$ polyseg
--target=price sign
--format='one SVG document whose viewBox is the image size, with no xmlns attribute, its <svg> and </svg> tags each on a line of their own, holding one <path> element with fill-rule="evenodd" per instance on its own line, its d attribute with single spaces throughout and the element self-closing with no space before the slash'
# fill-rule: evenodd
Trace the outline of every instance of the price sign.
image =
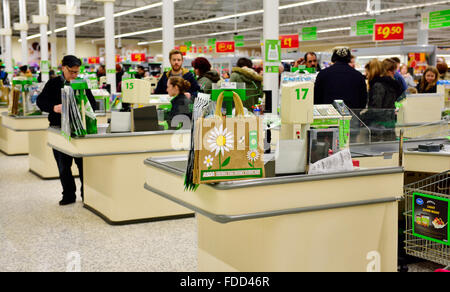
<svg viewBox="0 0 450 292">
<path fill-rule="evenodd" d="M 299 35 L 297 34 L 295 35 L 284 35 L 280 36 L 281 44 L 281 48 L 285 49 L 288 48 L 298 48 L 299 46 Z"/>
<path fill-rule="evenodd" d="M 182 45 L 182 47 L 181 45 L 179 49 L 180 51 L 183 55 L 184 56 L 185 56 L 188 50 L 188 47 L 184 45 Z"/>
<path fill-rule="evenodd" d="M 235 52 L 235 42 L 216 42 L 216 52 L 219 53 L 230 53 Z"/>
<path fill-rule="evenodd" d="M 88 64 L 99 64 L 100 62 L 100 57 L 89 57 L 88 60 Z"/>
<path fill-rule="evenodd" d="M 145 54 L 141 53 L 134 53 L 132 54 L 131 55 L 131 61 L 134 62 L 143 62 L 147 59 L 145 59 Z"/>
<path fill-rule="evenodd" d="M 391 23 L 387 24 L 375 24 L 374 27 L 374 41 L 382 41 L 403 40 L 404 38 L 404 23 Z"/>
</svg>

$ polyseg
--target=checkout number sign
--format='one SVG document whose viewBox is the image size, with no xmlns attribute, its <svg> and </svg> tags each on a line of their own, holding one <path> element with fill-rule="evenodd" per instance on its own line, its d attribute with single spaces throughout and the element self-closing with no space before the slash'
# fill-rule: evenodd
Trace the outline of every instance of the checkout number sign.
<svg viewBox="0 0 450 292">
<path fill-rule="evenodd" d="M 309 92 L 309 88 L 300 88 L 296 89 L 297 96 L 297 100 L 306 100 L 307 97 Z"/>
</svg>

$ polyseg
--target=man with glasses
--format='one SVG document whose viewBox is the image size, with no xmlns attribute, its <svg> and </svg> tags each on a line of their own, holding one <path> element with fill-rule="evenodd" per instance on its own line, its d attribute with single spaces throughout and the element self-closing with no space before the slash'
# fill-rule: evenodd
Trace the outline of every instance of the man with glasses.
<svg viewBox="0 0 450 292">
<path fill-rule="evenodd" d="M 40 94 L 37 99 L 37 104 L 41 111 L 49 113 L 48 119 L 51 127 L 61 127 L 61 114 L 62 110 L 61 89 L 66 85 L 70 85 L 71 81 L 76 79 L 79 73 L 81 64 L 82 64 L 81 60 L 74 56 L 68 55 L 63 58 L 62 63 L 62 75 L 49 80 Z M 84 198 L 83 187 L 83 171 L 82 158 L 74 158 L 56 150 L 53 150 L 54 155 L 58 168 L 63 191 L 63 198 L 59 203 L 61 206 L 75 203 L 76 199 L 76 189 L 75 180 L 72 174 L 71 167 L 74 159 L 78 168 L 81 182 L 81 197 Z M 95 99 L 90 90 L 86 90 L 86 94 L 93 109 L 96 110 L 96 104 Z"/>
</svg>

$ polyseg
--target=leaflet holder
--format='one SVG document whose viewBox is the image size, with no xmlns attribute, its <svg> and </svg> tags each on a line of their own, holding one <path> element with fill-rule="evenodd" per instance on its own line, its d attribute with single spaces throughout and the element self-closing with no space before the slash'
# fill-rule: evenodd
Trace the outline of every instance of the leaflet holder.
<svg viewBox="0 0 450 292">
<path fill-rule="evenodd" d="M 131 104 L 131 131 L 133 132 L 135 131 L 134 118 L 134 104 L 150 104 L 151 87 L 151 83 L 145 80 L 139 79 L 128 79 L 123 81 L 122 88 L 122 102 Z"/>
<path fill-rule="evenodd" d="M 86 124 L 86 106 L 84 102 L 85 98 L 87 99 L 87 97 L 85 93 L 85 90 L 89 89 L 88 85 L 85 81 L 81 79 L 81 80 L 76 79 L 76 80 L 71 81 L 70 85 L 73 90 L 74 90 L 74 94 L 76 98 L 77 102 L 80 101 L 81 115 L 84 128 L 87 129 Z"/>
<path fill-rule="evenodd" d="M 283 174 L 307 172 L 307 134 L 311 124 L 313 123 L 313 115 L 314 107 L 313 103 L 314 91 L 314 82 L 290 82 L 282 85 L 281 94 L 281 125 L 280 140 L 277 147 L 276 174 Z"/>
</svg>

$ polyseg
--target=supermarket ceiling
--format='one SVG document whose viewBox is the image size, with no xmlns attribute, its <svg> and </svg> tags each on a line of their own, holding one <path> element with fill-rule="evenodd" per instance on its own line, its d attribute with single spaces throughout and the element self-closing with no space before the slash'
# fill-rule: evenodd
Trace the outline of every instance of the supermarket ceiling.
<svg viewBox="0 0 450 292">
<path fill-rule="evenodd" d="M 175 39 L 207 39 L 211 33 L 219 33 L 213 38 L 224 39 L 231 39 L 235 30 L 246 39 L 258 43 L 262 35 L 263 17 L 263 0 L 178 0 L 175 4 L 175 25 L 180 26 L 175 29 Z M 367 0 L 280 0 L 280 34 L 296 34 L 302 26 L 317 26 L 318 34 L 317 42 L 338 43 L 345 42 L 349 44 L 371 42 L 371 37 L 350 37 L 350 26 L 353 21 L 372 17 L 364 14 L 367 9 Z M 115 17 L 115 26 L 116 36 L 143 41 L 158 42 L 162 37 L 162 6 L 149 9 L 144 9 L 149 5 L 162 2 L 159 0 L 115 0 L 115 13 L 124 12 L 137 8 L 144 8 L 139 11 Z M 417 38 L 418 21 L 422 12 L 450 9 L 450 1 L 428 0 L 381 0 L 381 14 L 376 16 L 378 22 L 405 22 L 405 43 L 415 43 Z M 89 0 L 78 0 L 80 14 L 75 17 L 75 24 L 81 24 L 104 16 L 103 4 Z M 104 35 L 103 22 L 99 21 L 76 27 L 76 36 L 101 41 Z M 450 45 L 450 28 L 429 30 L 429 44 Z M 26 0 L 28 23 L 32 15 L 38 15 L 39 9 L 39 0 Z M 18 1 L 10 0 L 11 23 L 19 22 L 19 12 Z M 49 13 L 56 10 L 56 4 L 65 4 L 65 0 L 47 0 Z M 56 14 L 56 28 L 62 28 L 66 27 L 65 16 Z M 28 36 L 39 34 L 38 25 L 29 24 Z M 197 24 L 195 22 L 221 17 L 220 20 Z M 246 12 L 254 12 L 237 18 L 231 16 Z M 425 5 L 437 2 L 441 3 L 423 7 L 413 7 L 419 5 Z M 65 30 L 58 32 L 59 37 L 65 37 Z M 292 5 L 305 2 L 301 7 Z M 19 32 L 15 30 L 14 34 L 18 36 Z"/>
</svg>

